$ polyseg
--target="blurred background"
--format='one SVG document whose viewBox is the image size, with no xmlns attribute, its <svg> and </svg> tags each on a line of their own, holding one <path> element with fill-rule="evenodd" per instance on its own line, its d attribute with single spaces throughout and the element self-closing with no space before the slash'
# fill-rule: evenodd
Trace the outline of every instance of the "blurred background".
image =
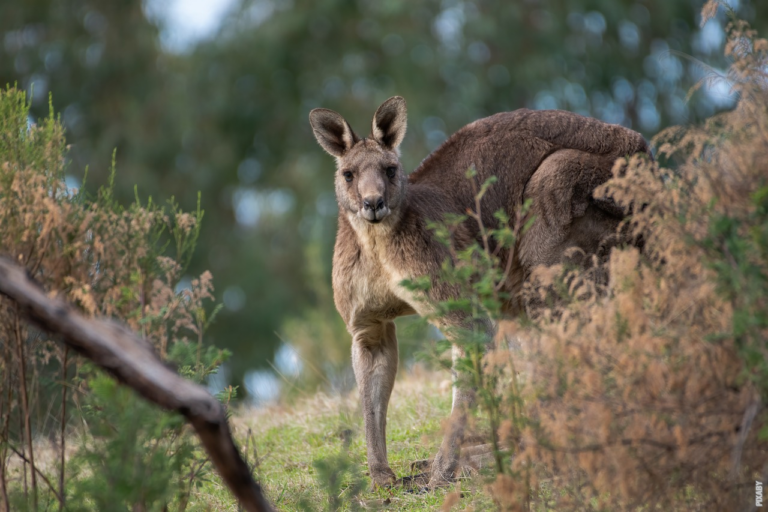
<svg viewBox="0 0 768 512">
<path fill-rule="evenodd" d="M 701 28 L 699 13 L 704 0 L 145 0 L 0 0 L 0 84 L 15 84 L 31 93 L 34 117 L 48 114 L 48 94 L 67 131 L 70 148 L 69 185 L 80 188 L 85 167 L 89 168 L 86 190 L 93 192 L 108 179 L 112 152 L 116 149 L 118 196 L 127 204 L 138 194 L 162 203 L 172 196 L 187 210 L 194 209 L 200 190 L 206 217 L 190 276 L 211 269 L 222 309 L 208 339 L 235 354 L 211 386 L 240 385 L 251 401 L 263 401 L 294 387 L 320 386 L 329 390 L 346 390 L 354 383 L 349 366 L 350 341 L 331 301 L 330 274 L 337 210 L 333 192 L 334 162 L 316 144 L 306 119 L 310 109 L 323 106 L 341 112 L 360 135 L 368 135 L 374 109 L 390 95 L 404 95 L 409 107 L 409 130 L 402 148 L 404 167 L 412 169 L 449 135 L 468 122 L 503 110 L 563 108 L 634 128 L 648 137 L 670 125 L 694 122 L 733 105 L 727 82 L 706 83 L 689 97 L 691 87 L 726 66 L 722 52 L 729 15 L 725 9 Z M 406 318 L 399 325 L 403 365 L 410 364 L 423 342 L 440 334 Z M 728 5 L 764 35 L 768 26 L 768 1 L 729 0 Z"/>
</svg>

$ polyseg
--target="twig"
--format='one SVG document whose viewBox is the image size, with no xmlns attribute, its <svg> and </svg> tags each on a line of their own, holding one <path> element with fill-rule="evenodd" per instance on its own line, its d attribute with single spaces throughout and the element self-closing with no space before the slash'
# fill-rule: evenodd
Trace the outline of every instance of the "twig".
<svg viewBox="0 0 768 512">
<path fill-rule="evenodd" d="M 41 328 L 60 335 L 63 342 L 107 371 L 148 400 L 167 409 L 180 412 L 195 429 L 201 442 L 224 481 L 246 510 L 257 512 L 274 510 L 263 495 L 260 485 L 254 480 L 233 439 L 223 406 L 204 387 L 183 378 L 163 363 L 157 356 L 149 342 L 138 337 L 126 327 L 113 321 L 86 318 L 64 301 L 48 297 L 44 290 L 25 273 L 24 269 L 5 258 L 0 258 L 0 292 L 16 302 L 29 320 Z"/>
<path fill-rule="evenodd" d="M 521 218 L 523 212 L 521 207 L 515 216 L 515 228 L 513 232 L 514 240 L 511 247 L 508 250 L 508 256 L 503 275 L 499 282 L 495 287 L 495 292 L 500 291 L 506 283 L 512 268 L 512 263 L 516 255 L 516 248 L 522 229 L 522 222 Z"/>
<path fill-rule="evenodd" d="M 14 325 L 20 371 L 19 378 L 22 412 L 24 423 L 24 430 L 29 452 L 28 460 L 31 467 L 30 471 L 33 501 L 34 510 L 37 510 L 38 501 L 37 498 L 37 487 L 32 438 L 31 420 L 28 402 L 28 398 L 26 382 L 26 361 L 24 355 L 24 343 L 21 338 L 21 332 L 19 318 L 19 307 L 17 302 L 15 309 L 14 320 Z"/>
<path fill-rule="evenodd" d="M 742 451 L 753 422 L 760 408 L 760 400 L 755 398 L 746 409 L 741 424 L 737 442 L 734 446 L 732 453 L 732 465 L 730 473 L 731 480 L 736 480 L 741 462 Z"/>
<path fill-rule="evenodd" d="M 197 475 L 207 463 L 209 459 L 205 458 L 201 460 L 197 466 L 193 463 L 190 469 L 189 476 L 189 483 L 187 492 L 180 497 L 178 506 L 177 510 L 180 512 L 184 512 L 188 506 L 189 498 L 193 490 L 194 480 L 197 476 Z"/>
<path fill-rule="evenodd" d="M 64 488 L 65 476 L 65 454 L 66 438 L 65 434 L 66 424 L 66 410 L 67 388 L 66 382 L 67 378 L 67 368 L 69 351 L 69 347 L 65 347 L 64 352 L 62 366 L 62 399 L 60 423 L 60 463 L 59 486 L 59 491 L 61 498 L 59 505 L 59 511 L 62 512 L 65 504 L 65 492 Z"/>
<path fill-rule="evenodd" d="M 7 368 L 8 402 L 9 406 L 8 413 L 6 416 L 2 432 L 3 437 L 9 436 L 10 430 L 10 423 L 12 410 L 13 388 L 11 384 L 12 380 L 12 371 L 10 371 L 10 361 L 11 357 L 10 348 L 6 351 L 7 359 Z M 3 480 L 2 484 L 7 494 L 4 495 L 6 510 L 10 512 L 10 504 L 7 493 L 7 472 L 3 476 Z M 4 443 L 2 453 L 2 464 L 5 465 L 7 456 L 7 447 Z"/>
<path fill-rule="evenodd" d="M 3 399 L 0 403 L 0 418 L 4 418 L 4 422 L 3 429 L 0 434 L 4 438 L 7 434 L 9 421 L 12 411 L 11 376 L 10 359 L 9 350 L 6 343 L 4 354 L 3 369 L 6 377 L 4 386 L 2 389 L 2 398 L 4 398 L 6 387 L 8 392 L 7 404 L 8 410 L 5 412 L 6 401 Z M 0 449 L 0 497 L 2 500 L 0 503 L 0 512 L 10 512 L 10 507 L 7 489 L 7 483 L 6 462 L 7 448 L 4 443 Z"/>
<path fill-rule="evenodd" d="M 20 451 L 12 446 L 7 438 L 4 438 L 3 441 L 10 449 L 14 454 L 21 458 L 23 462 L 30 464 L 36 474 L 40 475 L 40 476 L 60 503 L 62 503 L 62 499 L 61 496 L 45 474 L 41 472 L 38 468 L 31 464 L 29 459 Z"/>
<path fill-rule="evenodd" d="M 9 501 L 7 493 L 6 482 L 6 463 L 5 456 L 3 453 L 0 459 L 0 499 L 1 497 L 0 506 L 0 512 L 9 512 Z"/>
</svg>

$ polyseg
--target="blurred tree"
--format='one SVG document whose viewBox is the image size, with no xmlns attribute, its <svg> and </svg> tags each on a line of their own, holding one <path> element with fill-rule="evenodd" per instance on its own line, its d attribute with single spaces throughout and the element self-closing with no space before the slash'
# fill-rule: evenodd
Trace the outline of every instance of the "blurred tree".
<svg viewBox="0 0 768 512">
<path fill-rule="evenodd" d="M 320 332 L 297 327 L 296 318 L 314 321 L 331 313 L 310 270 L 306 257 L 318 259 L 329 285 L 330 255 L 336 226 L 332 161 L 315 144 L 306 118 L 310 109 L 321 106 L 341 111 L 361 135 L 368 135 L 372 112 L 385 98 L 398 93 L 408 100 L 410 129 L 402 148 L 404 165 L 412 168 L 451 133 L 474 119 L 499 111 L 520 108 L 563 108 L 633 127 L 649 136 L 666 125 L 694 121 L 732 104 L 727 88 L 698 92 L 688 101 L 685 93 L 708 72 L 696 59 L 720 68 L 725 14 L 700 29 L 698 12 L 704 0 L 530 0 L 512 3 L 486 0 L 282 0 L 243 0 L 222 25 L 218 35 L 183 54 L 167 54 L 159 45 L 159 31 L 137 1 L 36 0 L 3 5 L 0 17 L 0 81 L 36 86 L 36 115 L 45 112 L 45 91 L 51 90 L 74 145 L 72 174 L 89 163 L 95 184 L 104 181 L 112 148 L 117 146 L 118 176 L 126 197 L 132 197 L 135 182 L 142 192 L 165 198 L 174 194 L 184 208 L 191 207 L 201 189 L 206 213 L 199 251 L 190 271 L 212 268 L 225 308 L 211 332 L 218 345 L 234 350 L 231 371 L 236 382 L 247 368 L 265 365 L 277 348 L 286 321 L 292 317 L 290 332 Z M 739 14 L 765 33 L 768 11 L 760 2 L 732 1 Z M 315 340 L 347 347 L 349 342 L 341 332 L 334 340 Z M 319 309 L 324 315 L 305 315 L 307 308 Z"/>
<path fill-rule="evenodd" d="M 33 93 L 33 116 L 47 115 L 48 91 L 53 92 L 57 112 L 62 112 L 72 149 L 70 154 L 75 164 L 70 172 L 79 176 L 86 165 L 90 165 L 97 179 L 107 174 L 113 149 L 118 148 L 121 161 L 135 163 L 150 170 L 167 162 L 161 157 L 168 149 L 167 127 L 177 121 L 167 107 L 175 93 L 164 69 L 164 62 L 168 57 L 162 55 L 158 42 L 159 29 L 145 18 L 141 2 L 129 0 L 102 2 L 83 0 L 34 0 L 26 2 L 4 2 L 0 19 L 0 34 L 4 43 L 0 51 L 0 82 L 20 85 Z M 128 191 L 132 190 L 135 179 L 125 172 L 122 177 Z"/>
</svg>

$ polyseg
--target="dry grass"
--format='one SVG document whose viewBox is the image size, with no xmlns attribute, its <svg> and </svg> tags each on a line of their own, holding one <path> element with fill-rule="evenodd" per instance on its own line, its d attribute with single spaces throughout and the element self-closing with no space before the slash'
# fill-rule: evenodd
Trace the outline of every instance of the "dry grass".
<svg viewBox="0 0 768 512">
<path fill-rule="evenodd" d="M 356 390 L 344 394 L 332 395 L 322 392 L 306 394 L 288 404 L 278 403 L 259 408 L 247 406 L 240 408 L 233 417 L 233 427 L 239 432 L 249 430 L 256 436 L 268 430 L 285 425 L 297 425 L 309 428 L 318 417 L 337 416 L 342 413 L 358 414 L 359 401 Z M 415 421 L 434 412 L 432 397 L 443 395 L 449 400 L 451 385 L 450 377 L 447 373 L 428 370 L 420 365 L 416 365 L 409 371 L 401 373 L 393 392 L 390 411 L 397 415 L 399 408 L 406 404 Z"/>
</svg>

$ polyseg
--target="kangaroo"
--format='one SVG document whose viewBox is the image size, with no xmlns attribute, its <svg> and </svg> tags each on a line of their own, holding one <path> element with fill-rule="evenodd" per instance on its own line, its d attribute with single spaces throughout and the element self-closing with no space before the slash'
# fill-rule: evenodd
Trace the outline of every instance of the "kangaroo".
<svg viewBox="0 0 768 512">
<path fill-rule="evenodd" d="M 399 148 L 406 134 L 407 114 L 406 101 L 398 96 L 388 99 L 375 112 L 369 137 L 359 137 L 341 115 L 328 109 L 313 109 L 308 117 L 318 144 L 336 160 L 335 188 L 339 211 L 332 277 L 335 304 L 352 338 L 352 362 L 363 410 L 369 472 L 374 485 L 391 486 L 397 478 L 387 462 L 386 415 L 398 365 L 398 348 L 394 318 L 405 315 L 430 313 L 428 304 L 456 297 L 458 290 L 435 279 L 450 251 L 427 228 L 428 221 L 441 221 L 447 213 L 462 214 L 475 207 L 474 194 L 465 171 L 474 166 L 480 183 L 493 174 L 498 179 L 483 198 L 481 219 L 486 226 L 498 225 L 492 214 L 502 208 L 512 218 L 526 199 L 532 199 L 533 226 L 519 238 L 513 251 L 501 257 L 513 259 L 504 290 L 511 297 L 503 309 L 511 315 L 521 312 L 521 288 L 535 266 L 558 264 L 572 247 L 588 255 L 600 253 L 616 240 L 617 228 L 626 214 L 611 201 L 593 197 L 594 188 L 610 179 L 612 166 L 616 158 L 650 150 L 642 136 L 634 131 L 564 111 L 533 111 L 524 109 L 496 114 L 463 126 L 408 175 L 399 161 Z M 465 421 L 464 413 L 474 394 L 454 384 L 450 425 L 432 465 L 429 488 L 455 479 Z M 455 233 L 454 242 L 459 250 L 480 239 L 479 227 L 468 221 Z M 434 284 L 424 300 L 401 285 L 402 280 L 431 276 Z M 450 328 L 465 326 L 469 320 L 456 313 L 436 321 L 438 328 L 450 333 Z M 491 337 L 495 329 L 489 320 L 483 326 Z M 454 344 L 454 358 L 460 353 Z"/>
</svg>

